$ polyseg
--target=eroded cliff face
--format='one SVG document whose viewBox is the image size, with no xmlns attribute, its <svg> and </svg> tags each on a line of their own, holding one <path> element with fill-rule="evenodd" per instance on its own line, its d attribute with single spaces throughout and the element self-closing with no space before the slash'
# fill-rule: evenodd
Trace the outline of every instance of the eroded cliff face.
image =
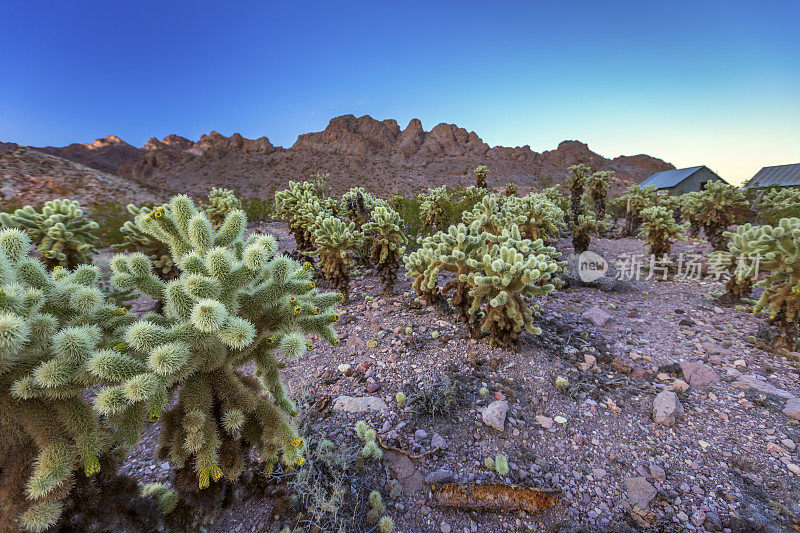
<svg viewBox="0 0 800 533">
<path fill-rule="evenodd" d="M 439 185 L 471 184 L 471 169 L 480 164 L 490 167 L 489 185 L 500 187 L 511 181 L 524 188 L 557 183 L 566 175 L 568 166 L 581 162 L 599 170 L 615 171 L 614 190 L 642 181 L 654 172 L 674 168 L 671 164 L 647 155 L 624 156 L 608 159 L 590 150 L 585 143 L 572 140 L 564 141 L 554 150 L 535 152 L 527 145 L 520 147 L 488 146 L 476 133 L 452 124 L 442 123 L 425 132 L 420 119 L 412 119 L 403 130 L 394 119 L 377 120 L 369 116 L 344 115 L 331 119 L 324 131 L 302 134 L 289 149 L 274 146 L 267 137 L 248 139 L 237 133 L 227 137 L 215 131 L 201 136 L 197 142 L 172 134 L 160 140 L 153 138 L 139 149 L 112 135 L 89 143 L 76 143 L 62 148 L 48 147 L 35 149 L 96 169 L 130 178 L 146 186 L 202 194 L 215 185 L 230 187 L 244 194 L 264 194 L 285 187 L 287 181 L 301 179 L 313 172 L 330 172 L 334 191 L 339 192 L 358 185 L 379 194 L 408 193 Z"/>
</svg>

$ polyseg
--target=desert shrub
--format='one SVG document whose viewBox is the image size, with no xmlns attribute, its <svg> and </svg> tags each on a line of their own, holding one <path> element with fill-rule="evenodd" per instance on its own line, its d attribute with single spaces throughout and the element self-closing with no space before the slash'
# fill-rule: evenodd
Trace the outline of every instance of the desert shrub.
<svg viewBox="0 0 800 533">
<path fill-rule="evenodd" d="M 775 188 L 765 193 L 757 207 L 759 216 L 766 224 L 777 225 L 782 218 L 800 218 L 800 187 L 786 187 L 782 188 Z"/>
<path fill-rule="evenodd" d="M 270 200 L 257 197 L 250 197 L 242 200 L 242 209 L 245 213 L 249 221 L 256 222 L 268 221 L 274 217 L 276 211 L 274 198 Z"/>
<path fill-rule="evenodd" d="M 405 250 L 406 238 L 401 229 L 402 221 L 397 212 L 387 206 L 378 206 L 371 213 L 371 221 L 366 223 L 362 228 L 365 241 L 369 250 L 371 261 L 377 268 L 383 282 L 383 293 L 388 296 L 392 295 L 399 265 L 399 261 Z"/>
<path fill-rule="evenodd" d="M 0 230 L 0 394 L 0 493 L 4 496 L 0 510 L 0 531 L 14 531 L 19 526 L 30 531 L 43 531 L 56 523 L 77 476 L 91 476 L 99 472 L 101 456 L 113 450 L 119 460 L 135 439 L 116 440 L 121 436 L 137 434 L 125 419 L 113 420 L 122 428 L 116 433 L 96 415 L 85 396 L 86 388 L 104 382 L 91 371 L 90 358 L 112 352 L 106 347 L 115 345 L 124 325 L 132 320 L 132 316 L 106 303 L 97 285 L 99 274 L 97 267 L 82 265 L 71 271 L 58 267 L 49 273 L 42 263 L 30 257 L 30 238 L 26 233 L 15 229 Z M 120 366 L 110 365 L 111 372 L 124 371 Z"/>
<path fill-rule="evenodd" d="M 208 195 L 207 200 L 203 206 L 203 209 L 212 225 L 213 229 L 218 229 L 222 224 L 227 216 L 227 214 L 233 210 L 240 210 L 244 207 L 241 201 L 232 190 L 228 189 L 213 187 Z"/>
<path fill-rule="evenodd" d="M 163 302 L 163 314 L 148 313 L 125 331 L 125 342 L 117 351 L 105 350 L 94 355 L 88 362 L 91 372 L 109 383 L 94 398 L 95 410 L 114 419 L 134 422 L 160 416 L 159 456 L 177 465 L 176 489 L 185 493 L 196 492 L 223 478 L 237 480 L 252 449 L 270 466 L 280 459 L 289 466 L 301 462 L 305 445 L 291 422 L 296 410 L 279 375 L 287 360 L 301 356 L 308 348 L 306 334 L 313 333 L 329 343 L 338 343 L 333 324 L 338 318 L 332 307 L 342 298 L 336 293 L 317 293 L 312 280 L 313 268 L 274 254 L 277 246 L 272 236 L 255 233 L 244 239 L 246 217 L 241 210 L 231 210 L 217 232 L 205 214 L 197 209 L 191 199 L 181 194 L 156 211 L 136 215 L 135 224 L 151 237 L 170 244 L 173 261 L 179 265 L 181 276 L 167 283 L 154 274 L 152 262 L 142 253 L 118 254 L 111 259 L 112 283 L 120 289 L 132 289 Z M 253 364 L 255 375 L 244 374 L 240 369 Z"/>
<path fill-rule="evenodd" d="M 487 178 L 490 172 L 488 168 L 484 165 L 480 165 L 474 169 L 473 172 L 475 179 L 475 186 L 481 188 L 488 190 L 488 185 Z"/>
<path fill-rule="evenodd" d="M 156 270 L 157 275 L 163 280 L 168 281 L 178 276 L 179 270 L 173 259 L 169 244 L 151 237 L 143 231 L 132 221 L 128 220 L 121 226 L 119 231 L 123 236 L 122 242 L 111 246 L 113 250 L 131 252 L 141 252 L 149 258 Z M 139 215 L 146 216 L 153 212 L 153 208 L 144 206 L 140 208 L 130 203 L 127 207 L 127 211 L 135 217 Z"/>
<path fill-rule="evenodd" d="M 0 224 L 7 228 L 15 228 L 27 231 L 30 235 L 37 250 L 42 255 L 42 262 L 50 268 L 58 266 L 73 270 L 79 264 L 91 262 L 92 254 L 96 253 L 95 244 L 98 240 L 98 224 L 86 217 L 78 202 L 66 199 L 47 201 L 39 212 L 30 205 L 10 213 L 0 213 Z"/>
<path fill-rule="evenodd" d="M 356 230 L 353 222 L 346 223 L 340 219 L 332 216 L 328 216 L 324 218 L 320 217 L 312 228 L 316 249 L 313 253 L 319 257 L 322 271 L 326 280 L 337 290 L 342 294 L 345 304 L 349 303 L 349 273 L 352 263 L 353 250 L 361 245 L 363 241 L 363 235 Z"/>
<path fill-rule="evenodd" d="M 97 247 L 111 246 L 125 242 L 125 235 L 121 228 L 129 219 L 129 213 L 125 205 L 115 202 L 109 202 L 107 203 L 97 204 L 89 208 L 89 218 L 99 224 L 96 233 L 98 237 Z"/>
<path fill-rule="evenodd" d="M 626 189 L 620 197 L 624 205 L 624 209 L 626 220 L 625 233 L 630 236 L 635 235 L 639 230 L 641 223 L 641 219 L 640 215 L 641 211 L 657 204 L 657 190 L 654 186 L 650 185 L 642 187 L 638 185 L 632 185 Z"/>
<path fill-rule="evenodd" d="M 671 249 L 672 243 L 675 239 L 679 239 L 683 235 L 684 227 L 676 223 L 671 211 L 663 206 L 654 206 L 640 211 L 640 217 L 642 220 L 640 236 L 644 236 L 649 247 L 649 254 L 657 256 L 668 255 Z"/>
<path fill-rule="evenodd" d="M 595 171 L 586 177 L 586 186 L 587 192 L 593 203 L 595 213 L 597 220 L 604 220 L 606 216 L 606 202 L 608 190 L 610 186 L 613 172 L 609 171 Z"/>
<path fill-rule="evenodd" d="M 407 198 L 401 195 L 395 195 L 386 203 L 400 215 L 404 232 L 409 238 L 409 242 L 415 242 L 417 237 L 423 233 L 424 227 L 420 213 L 421 202 L 416 198 Z"/>
<path fill-rule="evenodd" d="M 696 197 L 693 216 L 702 227 L 709 242 L 716 251 L 724 248 L 726 240 L 723 234 L 737 219 L 737 213 L 748 206 L 743 192 L 737 188 L 721 181 L 712 181 L 707 184 L 705 189 L 699 192 Z"/>
</svg>

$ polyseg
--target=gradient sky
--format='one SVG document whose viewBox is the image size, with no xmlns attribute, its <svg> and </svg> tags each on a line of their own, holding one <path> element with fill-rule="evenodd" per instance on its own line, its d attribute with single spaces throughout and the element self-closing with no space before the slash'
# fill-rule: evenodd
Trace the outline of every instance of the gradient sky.
<svg viewBox="0 0 800 533">
<path fill-rule="evenodd" d="M 762 166 L 800 162 L 800 1 L 682 1 L 461 2 L 361 1 L 204 2 L 200 1 L 55 2 L 3 0 L 0 22 L 0 140 L 32 145 L 63 145 L 115 133 L 135 146 L 173 132 L 195 140 L 212 129 L 228 135 L 238 131 L 247 137 L 268 136 L 276 145 L 291 146 L 299 133 L 322 130 L 332 116 L 349 113 L 397 120 L 403 128 L 412 117 L 420 118 L 427 131 L 440 122 L 451 122 L 477 132 L 489 145 L 529 145 L 536 151 L 552 149 L 563 139 L 579 139 L 604 156 L 649 153 L 681 167 L 705 164 L 736 184 L 751 176 Z"/>
</svg>

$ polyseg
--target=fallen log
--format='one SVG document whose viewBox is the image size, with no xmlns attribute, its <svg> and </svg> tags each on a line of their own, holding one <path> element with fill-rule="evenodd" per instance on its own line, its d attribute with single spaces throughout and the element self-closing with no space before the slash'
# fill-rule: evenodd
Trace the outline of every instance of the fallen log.
<svg viewBox="0 0 800 533">
<path fill-rule="evenodd" d="M 449 483 L 438 486 L 432 487 L 434 497 L 438 504 L 442 506 L 476 510 L 523 511 L 530 513 L 538 513 L 551 507 L 556 504 L 555 489 L 539 489 L 494 483 L 463 485 Z"/>
</svg>

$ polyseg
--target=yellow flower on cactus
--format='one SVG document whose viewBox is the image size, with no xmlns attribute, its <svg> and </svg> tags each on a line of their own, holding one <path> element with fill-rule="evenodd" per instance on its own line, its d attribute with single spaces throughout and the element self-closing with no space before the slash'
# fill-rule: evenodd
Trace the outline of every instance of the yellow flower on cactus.
<svg viewBox="0 0 800 533">
<path fill-rule="evenodd" d="M 302 466 L 304 463 L 304 456 L 303 458 L 302 456 L 297 459 L 297 466 Z"/>
<path fill-rule="evenodd" d="M 292 440 L 292 446 L 294 446 L 296 448 L 300 448 L 303 444 L 303 440 L 301 437 L 297 437 Z"/>
</svg>

